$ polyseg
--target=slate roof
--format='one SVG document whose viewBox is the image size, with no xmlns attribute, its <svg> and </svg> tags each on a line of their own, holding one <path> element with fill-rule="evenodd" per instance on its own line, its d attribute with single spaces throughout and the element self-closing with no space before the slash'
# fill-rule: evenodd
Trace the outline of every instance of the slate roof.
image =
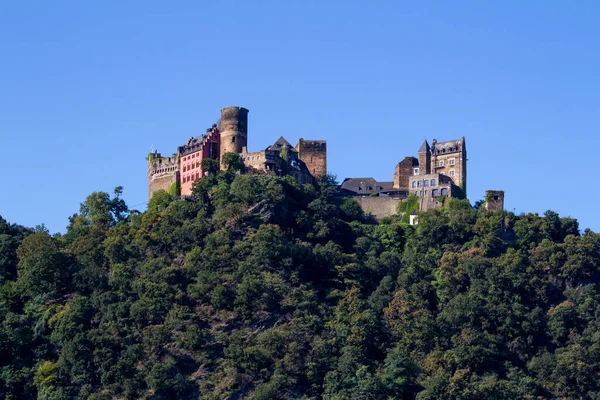
<svg viewBox="0 0 600 400">
<path fill-rule="evenodd" d="M 442 142 L 438 142 L 433 145 L 432 149 L 432 153 L 443 154 L 458 152 L 461 150 L 462 145 L 461 140 L 452 140 L 450 141 Z"/>
<path fill-rule="evenodd" d="M 349 196 L 356 195 L 369 195 L 375 193 L 382 193 L 393 190 L 393 182 L 377 182 L 374 178 L 368 177 L 366 178 L 346 178 L 340 187 L 340 194 Z"/>
<path fill-rule="evenodd" d="M 418 151 L 418 153 L 424 153 L 429 151 L 430 149 L 430 147 L 426 139 L 423 144 L 421 146 Z"/>
<path fill-rule="evenodd" d="M 282 135 L 272 146 L 268 147 L 268 149 L 273 150 L 275 150 L 287 147 L 289 148 L 293 147 Z"/>
</svg>

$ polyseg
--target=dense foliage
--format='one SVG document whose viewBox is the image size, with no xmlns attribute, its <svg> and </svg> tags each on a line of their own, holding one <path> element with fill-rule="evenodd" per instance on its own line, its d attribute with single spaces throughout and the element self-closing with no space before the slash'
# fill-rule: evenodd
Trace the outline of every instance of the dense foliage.
<svg viewBox="0 0 600 400">
<path fill-rule="evenodd" d="M 576 221 L 553 213 L 520 215 L 472 208 L 466 200 L 447 201 L 443 209 L 422 213 L 416 228 L 393 218 L 377 223 L 365 216 L 353 200 L 338 202 L 326 179 L 318 185 L 299 185 L 290 178 L 234 174 L 234 159 L 230 171 L 211 173 L 196 183 L 193 198 L 178 200 L 164 191 L 153 198 L 146 213 L 130 212 L 119 194 L 92 193 L 71 219 L 66 234 L 51 236 L 43 226 L 30 230 L 0 220 L 0 399 L 140 399 L 238 399 L 243 398 L 266 399 L 441 399 L 600 398 L 600 237 L 589 230 L 580 235 Z"/>
</svg>

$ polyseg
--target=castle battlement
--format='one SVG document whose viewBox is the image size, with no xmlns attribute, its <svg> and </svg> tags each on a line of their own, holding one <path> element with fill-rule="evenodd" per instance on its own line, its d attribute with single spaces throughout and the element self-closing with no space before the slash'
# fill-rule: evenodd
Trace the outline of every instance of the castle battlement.
<svg viewBox="0 0 600 400">
<path fill-rule="evenodd" d="M 148 175 L 149 179 L 159 175 L 172 173 L 177 171 L 179 167 L 179 158 L 176 154 L 174 157 L 164 157 L 159 153 L 155 152 L 148 155 Z"/>
</svg>

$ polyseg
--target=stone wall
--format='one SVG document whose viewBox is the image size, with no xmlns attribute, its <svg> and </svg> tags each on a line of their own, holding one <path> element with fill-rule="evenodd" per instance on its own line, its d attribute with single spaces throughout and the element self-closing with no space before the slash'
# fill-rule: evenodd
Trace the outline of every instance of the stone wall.
<svg viewBox="0 0 600 400">
<path fill-rule="evenodd" d="M 162 189 L 168 192 L 173 184 L 179 179 L 179 173 L 180 172 L 176 171 L 171 173 L 166 173 L 149 178 L 149 189 L 148 196 L 149 200 L 151 199 L 153 194 Z"/>
<path fill-rule="evenodd" d="M 247 146 L 248 110 L 242 107 L 226 107 L 221 110 L 220 127 L 220 136 L 221 140 L 220 147 L 220 160 L 226 152 L 242 153 L 242 149 Z M 221 167 L 224 168 L 223 164 Z"/>
<path fill-rule="evenodd" d="M 467 167 L 466 165 L 467 159 L 465 139 L 463 137 L 460 141 L 456 141 L 459 150 L 448 153 L 439 153 L 431 155 L 431 171 L 435 173 L 439 173 L 447 176 L 451 178 L 456 186 L 463 188 L 464 194 L 466 197 Z M 435 140 L 432 146 L 436 145 Z"/>
<path fill-rule="evenodd" d="M 492 190 L 487 190 L 485 197 L 485 206 L 486 210 L 493 211 L 504 211 L 504 191 Z"/>
<path fill-rule="evenodd" d="M 315 177 L 324 176 L 327 172 L 327 154 L 326 141 L 322 140 L 305 140 L 301 138 L 295 148 L 298 152 L 298 158 L 303 161 L 311 174 Z"/>
<path fill-rule="evenodd" d="M 376 197 L 353 197 L 358 203 L 366 214 L 371 214 L 378 219 L 391 216 L 397 214 L 397 207 L 399 203 L 406 200 L 384 196 L 378 196 Z"/>
<path fill-rule="evenodd" d="M 172 184 L 179 179 L 179 156 L 171 157 L 162 157 L 160 153 L 152 153 L 148 155 L 148 168 L 147 172 L 148 180 L 148 194 L 150 199 L 155 192 L 162 189 L 168 192 Z"/>
<path fill-rule="evenodd" d="M 409 180 L 413 173 L 413 168 L 420 166 L 417 158 L 408 156 L 404 158 L 401 162 L 397 164 L 394 175 L 394 183 L 393 187 L 397 189 L 409 189 Z"/>
</svg>

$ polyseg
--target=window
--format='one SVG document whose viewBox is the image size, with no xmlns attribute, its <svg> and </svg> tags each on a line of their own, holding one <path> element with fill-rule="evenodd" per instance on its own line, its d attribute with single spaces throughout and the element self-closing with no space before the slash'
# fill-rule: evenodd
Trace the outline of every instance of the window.
<svg viewBox="0 0 600 400">
<path fill-rule="evenodd" d="M 448 189 L 447 188 L 443 188 L 442 190 L 441 188 L 441 195 L 443 196 L 447 196 L 448 192 Z"/>
<path fill-rule="evenodd" d="M 420 191 L 420 195 L 423 196 L 423 191 Z"/>
<path fill-rule="evenodd" d="M 429 181 L 428 180 L 424 180 L 424 186 L 427 187 L 429 186 Z"/>
<path fill-rule="evenodd" d="M 235 143 L 235 136 L 233 136 L 232 139 L 232 143 Z"/>
<path fill-rule="evenodd" d="M 371 186 L 367 186 L 366 189 L 367 190 L 371 191 L 372 189 L 372 187 Z"/>
<path fill-rule="evenodd" d="M 417 181 L 417 187 L 422 187 L 422 181 Z"/>
<path fill-rule="evenodd" d="M 419 193 L 418 191 L 417 191 L 415 191 L 415 195 L 417 195 L 418 197 Z"/>
<path fill-rule="evenodd" d="M 432 191 L 432 195 L 433 197 L 437 197 L 438 196 L 439 190 L 437 189 L 433 189 Z"/>
<path fill-rule="evenodd" d="M 415 188 L 416 186 L 416 181 L 413 181 L 412 184 L 412 188 Z"/>
<path fill-rule="evenodd" d="M 199 179 L 200 175 L 197 171 L 196 176 L 196 180 Z"/>
<path fill-rule="evenodd" d="M 194 155 L 193 153 L 192 158 L 195 158 L 195 154 Z"/>
<path fill-rule="evenodd" d="M 419 168 L 413 168 L 413 175 L 419 175 Z"/>
<path fill-rule="evenodd" d="M 449 160 L 449 165 L 455 165 L 455 159 L 453 158 Z"/>
<path fill-rule="evenodd" d="M 436 184 L 436 180 L 435 179 L 431 179 L 431 184 L 430 182 L 431 186 L 435 186 Z"/>
<path fill-rule="evenodd" d="M 355 189 L 355 191 L 361 191 L 362 190 L 360 186 L 356 186 Z"/>
<path fill-rule="evenodd" d="M 439 167 L 444 167 L 444 160 L 440 160 L 439 163 Z"/>
<path fill-rule="evenodd" d="M 452 178 L 454 175 L 454 170 L 450 170 L 450 173 L 449 173 Z"/>
<path fill-rule="evenodd" d="M 425 196 L 427 196 L 427 192 L 429 191 L 425 190 L 424 193 Z"/>
</svg>

